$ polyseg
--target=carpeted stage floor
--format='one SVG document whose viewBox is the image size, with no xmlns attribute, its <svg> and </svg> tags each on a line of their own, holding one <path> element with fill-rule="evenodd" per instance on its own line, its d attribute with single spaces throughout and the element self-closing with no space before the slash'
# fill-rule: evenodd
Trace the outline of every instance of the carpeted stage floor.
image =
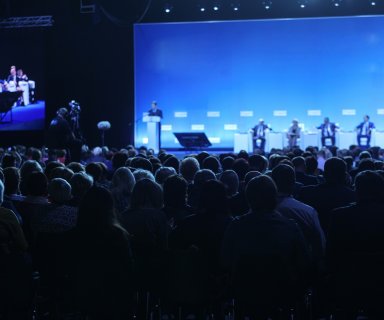
<svg viewBox="0 0 384 320">
<path fill-rule="evenodd" d="M 36 103 L 25 106 L 20 106 L 12 108 L 12 110 L 7 113 L 5 117 L 0 124 L 0 131 L 38 130 L 43 130 L 45 126 L 45 101 L 37 101 Z"/>
</svg>

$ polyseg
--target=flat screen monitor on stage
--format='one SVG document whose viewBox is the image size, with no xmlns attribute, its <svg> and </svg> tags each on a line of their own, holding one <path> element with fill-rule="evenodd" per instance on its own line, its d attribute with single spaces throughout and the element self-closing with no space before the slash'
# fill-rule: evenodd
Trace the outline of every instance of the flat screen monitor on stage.
<svg viewBox="0 0 384 320">
<path fill-rule="evenodd" d="M 384 130 L 384 16 L 355 17 L 207 22 L 184 23 L 135 24 L 135 109 L 136 119 L 140 119 L 143 113 L 149 110 L 152 100 L 156 100 L 163 114 L 161 137 L 162 148 L 176 148 L 181 146 L 172 132 L 205 132 L 212 143 L 212 147 L 233 148 L 235 133 L 248 132 L 262 117 L 277 133 L 287 130 L 293 118 L 297 118 L 305 130 L 314 131 L 323 121 L 323 117 L 330 117 L 331 121 L 339 124 L 342 131 L 352 131 L 362 120 L 364 114 L 369 114 L 378 130 Z M 135 132 L 136 146 L 145 145 L 146 139 L 145 124 L 138 120 Z"/>
<path fill-rule="evenodd" d="M 0 34 L 2 51 L 0 65 L 0 131 L 28 131 L 43 130 L 45 126 L 45 48 L 45 35 L 43 31 L 39 30 L 15 30 L 1 29 Z"/>
</svg>

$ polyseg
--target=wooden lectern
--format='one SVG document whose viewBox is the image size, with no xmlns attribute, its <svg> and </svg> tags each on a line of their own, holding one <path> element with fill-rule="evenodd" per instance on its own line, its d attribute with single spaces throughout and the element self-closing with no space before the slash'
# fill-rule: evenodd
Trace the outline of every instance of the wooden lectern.
<svg viewBox="0 0 384 320">
<path fill-rule="evenodd" d="M 150 148 L 154 149 L 155 153 L 158 153 L 160 145 L 159 146 L 160 130 L 160 124 L 161 118 L 158 116 L 149 116 L 147 115 L 143 117 L 143 122 L 147 122 L 147 130 L 148 144 L 148 148 Z"/>
</svg>

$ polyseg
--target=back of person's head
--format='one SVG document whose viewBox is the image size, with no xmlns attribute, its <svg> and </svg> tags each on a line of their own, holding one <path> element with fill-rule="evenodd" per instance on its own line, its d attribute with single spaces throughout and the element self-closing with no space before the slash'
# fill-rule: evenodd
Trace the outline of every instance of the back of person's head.
<svg viewBox="0 0 384 320">
<path fill-rule="evenodd" d="M 154 181 L 155 181 L 155 179 L 153 175 L 150 171 L 142 169 L 136 169 L 133 173 L 136 182 L 137 182 L 143 179 L 148 179 Z"/>
<path fill-rule="evenodd" d="M 225 214 L 229 214 L 229 207 L 227 193 L 225 185 L 221 181 L 213 180 L 207 180 L 202 186 L 199 201 L 199 206 L 198 204 L 199 209 L 204 210 L 206 214 L 212 214 L 216 213 Z"/>
<path fill-rule="evenodd" d="M 305 172 L 306 170 L 305 158 L 298 156 L 299 157 L 294 157 L 292 160 L 293 166 L 294 164 L 295 171 Z"/>
<path fill-rule="evenodd" d="M 193 180 L 194 184 L 194 185 L 199 186 L 203 185 L 203 183 L 209 180 L 216 180 L 216 176 L 213 171 L 212 171 L 208 169 L 200 169 L 202 170 L 198 170 L 195 175 Z"/>
<path fill-rule="evenodd" d="M 70 163 L 66 166 L 66 167 L 71 170 L 75 173 L 81 172 L 85 172 L 85 168 L 84 167 L 81 163 L 77 162 L 72 162 Z"/>
<path fill-rule="evenodd" d="M 147 179 L 144 179 L 137 181 L 133 189 L 131 200 L 131 209 L 161 209 L 163 206 L 163 192 L 161 186 L 153 180 Z"/>
<path fill-rule="evenodd" d="M 61 178 L 67 181 L 68 182 L 70 181 L 74 173 L 72 170 L 65 167 L 55 167 L 51 172 L 50 179 Z"/>
<path fill-rule="evenodd" d="M 37 161 L 33 160 L 28 160 L 24 162 L 20 169 L 20 174 L 21 180 L 26 179 L 31 173 L 36 171 L 41 172 L 43 172 L 43 170 L 41 166 Z"/>
<path fill-rule="evenodd" d="M 161 167 L 157 169 L 155 173 L 155 181 L 161 185 L 163 185 L 166 179 L 171 176 L 177 174 L 176 170 L 172 167 Z"/>
<path fill-rule="evenodd" d="M 295 181 L 295 172 L 292 167 L 289 166 L 284 164 L 280 164 L 274 168 L 271 175 L 275 183 L 278 190 L 278 192 L 286 194 L 291 195 L 293 192 Z"/>
<path fill-rule="evenodd" d="M 39 196 L 44 197 L 47 195 L 48 181 L 48 180 L 44 173 L 36 171 L 36 172 L 31 173 L 28 177 L 26 181 L 25 188 L 26 186 L 26 193 L 24 194 L 31 196 Z"/>
<path fill-rule="evenodd" d="M 247 160 L 248 162 L 249 156 L 248 152 L 244 150 L 240 150 L 237 156 L 240 160 L 240 158 L 243 159 Z"/>
<path fill-rule="evenodd" d="M 231 170 L 227 170 L 221 173 L 219 180 L 226 186 L 227 191 L 227 195 L 231 197 L 237 193 L 238 193 L 239 187 L 239 180 L 237 175 L 235 171 Z"/>
<path fill-rule="evenodd" d="M 174 174 L 166 178 L 163 185 L 164 203 L 165 206 L 175 208 L 184 208 L 186 204 L 188 183 L 182 176 Z"/>
<path fill-rule="evenodd" d="M 77 226 L 78 230 L 91 231 L 103 231 L 107 228 L 117 223 L 114 209 L 114 205 L 113 198 L 109 190 L 102 187 L 94 186 L 88 190 L 84 196 L 81 202 L 78 213 Z"/>
<path fill-rule="evenodd" d="M 221 170 L 220 162 L 219 161 L 216 157 L 212 156 L 209 156 L 203 160 L 202 167 L 204 169 L 209 169 L 215 173 L 216 174 L 220 172 Z"/>
<path fill-rule="evenodd" d="M 200 152 L 196 157 L 196 158 L 198 161 L 201 168 L 203 165 L 204 160 L 210 156 L 208 152 L 204 151 L 202 152 Z"/>
<path fill-rule="evenodd" d="M 224 158 L 223 159 L 221 162 L 222 168 L 225 172 L 227 170 L 232 170 L 232 167 L 235 161 L 234 157 L 228 156 Z"/>
<path fill-rule="evenodd" d="M 358 173 L 355 179 L 355 189 L 358 202 L 377 202 L 384 203 L 384 178 L 379 174 L 373 171 L 367 170 Z"/>
<path fill-rule="evenodd" d="M 369 151 L 362 151 L 359 155 L 359 160 L 368 159 L 372 159 L 372 157 Z"/>
<path fill-rule="evenodd" d="M 258 171 L 249 171 L 246 175 L 244 181 L 244 185 L 246 186 L 249 182 L 251 180 L 255 177 L 262 175 L 263 174 Z"/>
<path fill-rule="evenodd" d="M 31 159 L 34 160 L 38 161 L 39 163 L 42 159 L 42 153 L 39 149 L 35 148 L 32 148 L 31 153 Z"/>
<path fill-rule="evenodd" d="M 125 164 L 128 158 L 128 156 L 127 152 L 119 151 L 114 154 L 112 158 L 112 166 L 115 170 L 121 167 L 125 166 Z"/>
<path fill-rule="evenodd" d="M 183 159 L 180 164 L 180 174 L 189 182 L 191 182 L 194 178 L 195 175 L 200 168 L 199 162 L 195 158 L 191 157 L 186 157 L 188 158 Z"/>
<path fill-rule="evenodd" d="M 49 182 L 48 189 L 48 194 L 51 201 L 52 202 L 58 204 L 64 204 L 70 200 L 71 198 L 71 185 L 65 180 L 61 178 L 54 178 Z"/>
<path fill-rule="evenodd" d="M 352 156 L 346 156 L 342 158 L 344 159 L 343 160 L 346 162 L 347 168 L 348 173 L 350 171 L 351 171 L 352 168 L 354 163 L 354 160 Z"/>
<path fill-rule="evenodd" d="M 4 180 L 5 194 L 9 195 L 13 194 L 17 194 L 19 193 L 19 189 L 20 177 L 19 170 L 15 167 L 8 167 L 3 170 L 4 178 Z"/>
<path fill-rule="evenodd" d="M 373 170 L 375 170 L 375 166 L 374 161 L 372 158 L 365 158 L 361 160 L 358 165 L 358 171 Z"/>
<path fill-rule="evenodd" d="M 339 158 L 333 157 L 326 160 L 324 166 L 324 178 L 327 184 L 344 184 L 346 183 L 346 179 L 347 169 L 345 161 Z"/>
<path fill-rule="evenodd" d="M 133 158 L 130 163 L 130 166 L 134 168 L 148 170 L 146 171 L 153 172 L 153 168 L 152 163 L 147 159 L 142 157 L 138 157 Z"/>
<path fill-rule="evenodd" d="M 316 157 L 314 156 L 307 156 L 305 159 L 306 173 L 311 175 L 315 175 L 316 171 L 318 167 L 318 162 Z"/>
<path fill-rule="evenodd" d="M 74 174 L 69 182 L 70 182 L 71 187 L 71 191 L 74 198 L 78 199 L 82 198 L 89 189 L 93 186 L 93 181 L 94 183 L 92 176 L 89 175 L 83 171 Z"/>
<path fill-rule="evenodd" d="M 16 157 L 13 155 L 8 153 L 4 155 L 2 159 L 2 165 L 1 165 L 3 169 L 10 167 L 16 167 Z"/>
<path fill-rule="evenodd" d="M 130 169 L 126 167 L 120 167 L 114 172 L 111 185 L 112 189 L 119 190 L 119 192 L 123 193 L 124 194 L 131 194 L 136 181 L 134 176 Z"/>
<path fill-rule="evenodd" d="M 373 170 L 383 170 L 384 166 L 384 162 L 379 160 L 378 160 L 374 162 L 374 167 L 375 169 Z"/>
<path fill-rule="evenodd" d="M 90 163 L 88 164 L 87 164 L 85 169 L 86 173 L 92 176 L 94 180 L 94 182 L 98 182 L 100 181 L 103 174 L 103 170 L 99 164 L 97 163 Z"/>
<path fill-rule="evenodd" d="M 51 180 L 51 174 L 54 169 L 59 167 L 64 168 L 65 166 L 61 162 L 55 161 L 51 161 L 46 164 L 46 166 L 44 172 L 48 179 Z"/>
<path fill-rule="evenodd" d="M 275 184 L 271 178 L 265 175 L 262 175 L 254 178 L 247 184 L 245 194 L 249 205 L 253 212 L 258 213 L 266 213 L 274 211 L 276 207 L 277 203 L 277 189 Z"/>
<path fill-rule="evenodd" d="M 180 162 L 179 161 L 176 156 L 170 155 L 166 155 L 166 158 L 163 163 L 164 167 L 170 167 L 174 168 L 177 173 L 179 173 Z"/>
<path fill-rule="evenodd" d="M 244 181 L 245 176 L 249 170 L 249 164 L 247 160 L 243 158 L 239 158 L 237 159 L 236 159 L 232 167 L 232 168 L 237 174 L 239 178 L 239 181 Z"/>
<path fill-rule="evenodd" d="M 263 173 L 267 170 L 268 166 L 268 159 L 264 156 L 259 154 L 255 154 L 250 156 L 248 162 L 249 162 L 250 170 L 255 171 L 259 171 L 257 172 Z"/>
</svg>

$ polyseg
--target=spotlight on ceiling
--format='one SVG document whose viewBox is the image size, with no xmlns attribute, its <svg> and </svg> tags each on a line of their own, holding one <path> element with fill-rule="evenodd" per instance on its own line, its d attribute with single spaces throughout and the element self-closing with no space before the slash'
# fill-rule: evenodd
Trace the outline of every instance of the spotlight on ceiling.
<svg viewBox="0 0 384 320">
<path fill-rule="evenodd" d="M 239 11 L 240 7 L 240 4 L 236 2 L 237 3 L 232 3 L 231 6 L 232 10 L 236 12 Z"/>
<path fill-rule="evenodd" d="M 272 1 L 270 0 L 263 0 L 262 3 L 263 7 L 267 10 L 268 10 L 270 9 L 272 5 Z"/>
<path fill-rule="evenodd" d="M 341 5 L 343 1 L 344 0 L 331 0 L 331 1 L 333 5 L 333 6 L 337 7 L 341 6 Z"/>
<path fill-rule="evenodd" d="M 198 10 L 201 12 L 205 12 L 206 10 L 206 6 L 201 4 L 202 5 L 198 5 Z"/>
<path fill-rule="evenodd" d="M 307 7 L 309 1 L 307 0 L 299 0 L 297 1 L 300 7 L 301 8 L 303 9 Z"/>
<path fill-rule="evenodd" d="M 214 12 L 215 11 L 219 11 L 220 9 L 220 5 L 218 3 L 214 3 L 212 8 Z"/>
<path fill-rule="evenodd" d="M 170 14 L 173 9 L 173 6 L 167 3 L 167 4 L 164 5 L 164 12 L 168 14 L 169 12 Z"/>
<path fill-rule="evenodd" d="M 377 2 L 376 4 L 376 1 L 374 1 L 370 0 L 369 2 L 371 6 L 376 6 Z"/>
</svg>

